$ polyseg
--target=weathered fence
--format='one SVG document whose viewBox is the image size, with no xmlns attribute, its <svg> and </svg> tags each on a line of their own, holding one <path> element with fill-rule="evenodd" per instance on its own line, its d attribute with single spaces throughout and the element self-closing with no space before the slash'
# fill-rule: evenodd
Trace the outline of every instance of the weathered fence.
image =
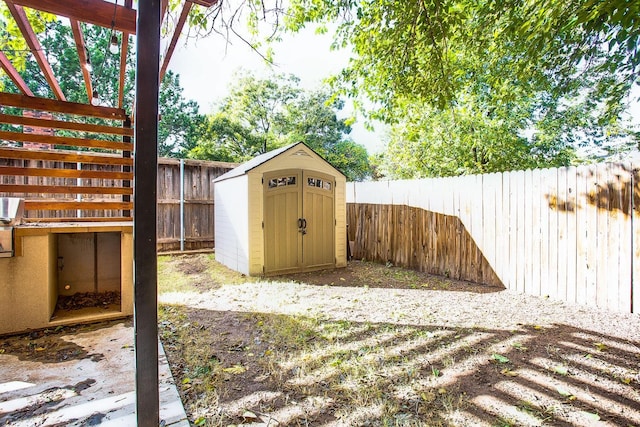
<svg viewBox="0 0 640 427">
<path fill-rule="evenodd" d="M 205 249 L 214 247 L 213 179 L 238 165 L 233 163 L 159 158 L 158 166 L 158 251 L 164 251 Z M 67 200 L 71 197 L 78 201 L 77 206 L 91 202 L 95 202 L 92 206 L 120 200 L 119 189 L 123 180 L 118 176 L 106 179 L 101 176 L 118 174 L 121 166 L 107 164 L 112 160 L 118 160 L 117 156 L 101 153 L 100 157 L 106 164 L 83 163 L 85 157 L 82 153 L 68 152 L 76 161 L 33 160 L 23 157 L 27 154 L 47 158 L 51 155 L 51 151 L 13 149 L 12 151 L 26 154 L 21 156 L 3 157 L 0 151 L 0 167 L 11 172 L 20 168 L 28 168 L 32 171 L 42 170 L 49 171 L 49 175 L 21 177 L 8 174 L 0 177 L 0 185 L 10 191 L 0 192 L 0 195 L 4 195 L 24 198 L 32 203 L 44 200 L 51 204 L 56 199 Z M 92 211 L 68 209 L 46 212 L 46 217 L 73 220 L 92 219 L 98 214 L 105 220 L 117 214 L 107 210 L 96 210 Z M 68 193 L 24 193 L 19 190 L 36 184 L 45 189 L 57 186 Z M 43 212 L 33 210 L 26 213 L 27 220 L 43 220 Z M 102 194 L 79 194 L 91 186 L 101 188 Z M 59 176 L 66 171 L 74 173 L 71 177 Z M 18 181 L 23 187 L 14 185 Z M 110 194 L 112 188 L 114 194 Z"/>
<path fill-rule="evenodd" d="M 640 216 L 640 173 L 638 164 L 624 163 L 513 172 L 472 176 L 401 181 L 350 183 L 347 190 L 349 232 L 356 257 L 392 263 L 447 276 L 489 284 L 502 284 L 507 288 L 526 293 L 619 311 L 638 311 L 640 306 L 640 236 L 637 223 Z"/>
<path fill-rule="evenodd" d="M 159 160 L 158 179 L 158 251 L 190 250 L 214 248 L 214 212 L 213 179 L 228 171 L 237 165 L 232 163 L 189 160 L 164 159 Z"/>
</svg>

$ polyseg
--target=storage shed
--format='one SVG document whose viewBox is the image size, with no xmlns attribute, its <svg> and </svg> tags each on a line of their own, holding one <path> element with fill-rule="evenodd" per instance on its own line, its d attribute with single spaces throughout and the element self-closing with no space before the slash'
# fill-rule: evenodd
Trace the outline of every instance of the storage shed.
<svg viewBox="0 0 640 427">
<path fill-rule="evenodd" d="M 248 275 L 270 275 L 346 266 L 346 202 L 345 195 L 346 179 L 344 175 L 302 142 L 299 142 L 258 156 L 214 180 L 215 206 L 215 248 L 216 260 L 230 268 Z"/>
</svg>

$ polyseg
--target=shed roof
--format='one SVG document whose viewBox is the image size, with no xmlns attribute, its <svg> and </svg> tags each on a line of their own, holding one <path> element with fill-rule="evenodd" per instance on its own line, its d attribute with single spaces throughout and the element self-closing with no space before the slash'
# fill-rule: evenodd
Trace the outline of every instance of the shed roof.
<svg viewBox="0 0 640 427">
<path fill-rule="evenodd" d="M 214 183 L 237 177 L 245 174 L 251 170 L 288 151 L 302 145 L 304 146 L 313 152 L 324 161 L 328 164 L 330 164 L 307 145 L 303 142 L 297 142 L 259 155 L 213 180 Z M 343 173 L 331 165 L 338 173 L 342 174 Z"/>
</svg>

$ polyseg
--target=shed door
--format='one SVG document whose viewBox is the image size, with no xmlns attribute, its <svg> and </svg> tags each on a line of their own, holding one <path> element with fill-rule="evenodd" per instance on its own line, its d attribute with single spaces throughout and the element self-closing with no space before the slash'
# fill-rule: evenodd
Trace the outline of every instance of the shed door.
<svg viewBox="0 0 640 427">
<path fill-rule="evenodd" d="M 297 271 L 306 268 L 317 268 L 334 265 L 335 258 L 334 251 L 335 247 L 334 238 L 335 223 L 334 202 L 334 179 L 330 176 L 314 172 L 297 170 L 285 170 L 264 175 L 264 239 L 265 273 L 283 273 Z"/>
</svg>

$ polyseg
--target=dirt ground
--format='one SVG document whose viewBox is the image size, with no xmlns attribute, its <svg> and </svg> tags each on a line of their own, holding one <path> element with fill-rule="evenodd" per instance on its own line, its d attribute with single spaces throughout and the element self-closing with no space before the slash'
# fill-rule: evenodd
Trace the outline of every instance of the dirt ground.
<svg viewBox="0 0 640 427">
<path fill-rule="evenodd" d="M 640 426 L 640 319 L 638 315 L 614 313 L 564 303 L 372 263 L 351 262 L 347 268 L 273 278 L 263 281 L 242 277 L 216 264 L 211 255 L 160 258 L 161 336 L 189 418 L 194 425 L 277 425 L 350 426 L 354 425 L 451 426 L 583 426 L 587 425 Z"/>
</svg>

